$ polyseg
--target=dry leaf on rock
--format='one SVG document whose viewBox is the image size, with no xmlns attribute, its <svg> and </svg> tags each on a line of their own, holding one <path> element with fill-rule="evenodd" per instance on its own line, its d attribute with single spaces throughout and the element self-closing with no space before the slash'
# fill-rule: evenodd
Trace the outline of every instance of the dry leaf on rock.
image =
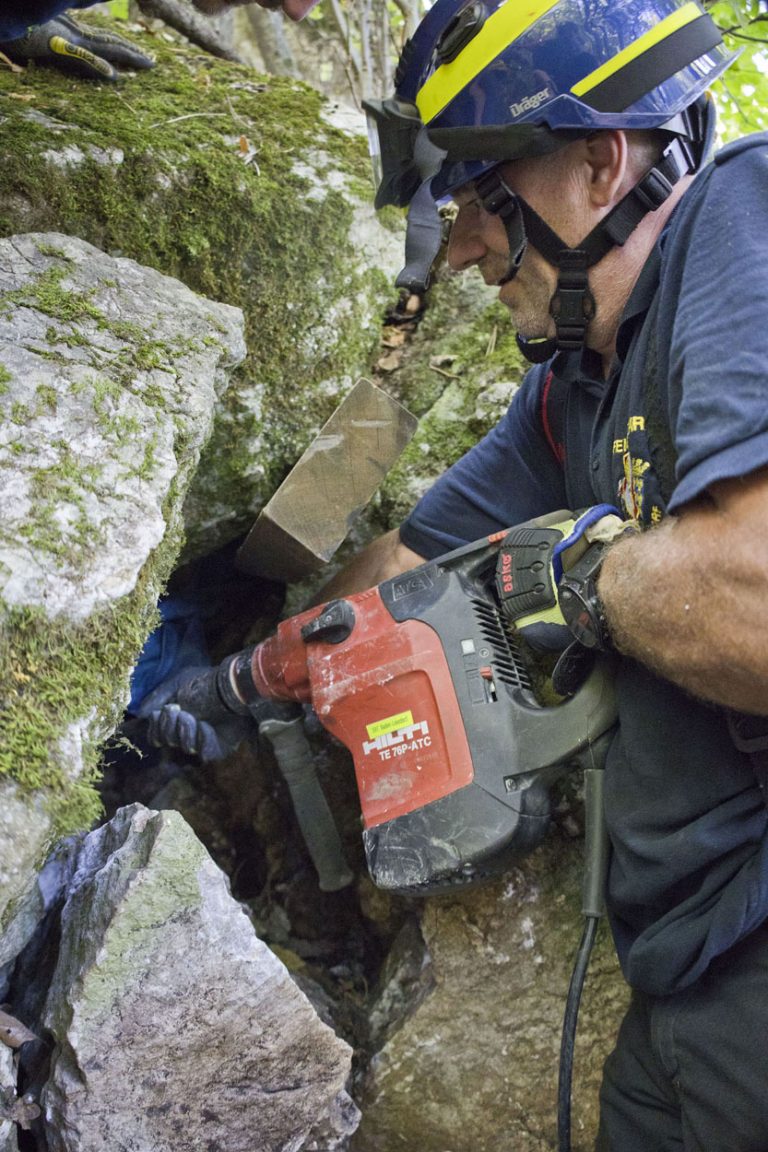
<svg viewBox="0 0 768 1152">
<path fill-rule="evenodd" d="M 448 370 L 454 363 L 456 357 L 452 355 L 443 354 L 431 357 L 429 363 L 430 369 L 449 379 L 454 380 L 460 379 L 460 374 Z"/>
<path fill-rule="evenodd" d="M 16 1097 L 13 1087 L 0 1086 L 0 1119 L 18 1124 L 22 1130 L 30 1130 L 32 1122 L 40 1116 L 41 1110 L 31 1095 L 26 1095 L 20 1099 Z"/>
<path fill-rule="evenodd" d="M 397 349 L 380 358 L 377 362 L 377 366 L 379 370 L 386 373 L 396 371 L 400 366 L 402 353 Z"/>
<path fill-rule="evenodd" d="M 386 326 L 383 328 L 382 341 L 383 347 L 396 348 L 403 346 L 406 341 L 408 333 L 401 327 Z"/>
<path fill-rule="evenodd" d="M 246 136 L 242 134 L 239 138 L 239 152 L 242 159 L 245 164 L 249 164 L 253 163 L 254 167 L 258 172 L 258 166 L 255 161 L 257 150 Z"/>
</svg>

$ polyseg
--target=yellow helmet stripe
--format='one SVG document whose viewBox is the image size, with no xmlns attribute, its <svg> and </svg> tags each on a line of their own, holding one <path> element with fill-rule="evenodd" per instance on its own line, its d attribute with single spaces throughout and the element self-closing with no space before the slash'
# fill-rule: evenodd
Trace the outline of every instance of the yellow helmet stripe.
<svg viewBox="0 0 768 1152">
<path fill-rule="evenodd" d="M 631 62 L 684 26 L 701 17 L 702 9 L 694 2 L 686 4 L 677 11 L 671 14 L 618 53 L 612 58 L 571 87 L 571 92 L 577 96 L 583 96 Z"/>
<path fill-rule="evenodd" d="M 506 0 L 485 22 L 480 30 L 459 55 L 453 60 L 438 67 L 423 85 L 416 97 L 416 102 L 422 121 L 426 124 L 439 114 L 456 95 L 470 83 L 472 79 L 543 15 L 556 6 L 559 0 L 533 0 L 521 5 L 518 0 Z"/>
</svg>

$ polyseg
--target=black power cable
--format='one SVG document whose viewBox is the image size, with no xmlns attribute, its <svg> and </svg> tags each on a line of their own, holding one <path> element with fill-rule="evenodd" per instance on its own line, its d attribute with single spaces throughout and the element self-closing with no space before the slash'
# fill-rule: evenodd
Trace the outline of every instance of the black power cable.
<svg viewBox="0 0 768 1152">
<path fill-rule="evenodd" d="M 585 917 L 585 923 L 571 978 L 565 1009 L 561 1041 L 558 1089 L 558 1152 L 571 1152 L 571 1103 L 574 1050 L 578 1013 L 587 970 L 600 919 L 604 912 L 604 898 L 610 850 L 603 807 L 604 766 L 606 755 L 615 731 L 612 729 L 587 749 L 584 776 L 585 856 L 582 895 L 582 910 Z"/>
<path fill-rule="evenodd" d="M 599 924 L 599 916 L 587 916 L 571 978 L 565 1009 L 561 1041 L 558 1088 L 558 1152 L 571 1152 L 571 1096 L 575 1038 L 580 1001 L 590 957 Z"/>
</svg>

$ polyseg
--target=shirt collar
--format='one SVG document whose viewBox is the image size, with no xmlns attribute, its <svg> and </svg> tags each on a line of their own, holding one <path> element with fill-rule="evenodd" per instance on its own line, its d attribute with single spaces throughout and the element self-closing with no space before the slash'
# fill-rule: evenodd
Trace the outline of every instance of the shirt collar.
<svg viewBox="0 0 768 1152">
<path fill-rule="evenodd" d="M 601 396 L 605 387 L 605 382 L 602 376 L 602 361 L 600 356 L 594 351 L 588 348 L 584 348 L 579 351 L 557 353 L 552 362 L 552 371 L 560 380 L 569 385 L 576 385 L 591 394 L 597 396 Z"/>
<path fill-rule="evenodd" d="M 659 284 L 661 260 L 661 248 L 658 242 L 652 250 L 642 269 L 628 300 L 618 330 L 616 346 L 616 353 L 619 363 L 624 363 L 633 335 L 649 310 Z"/>
</svg>

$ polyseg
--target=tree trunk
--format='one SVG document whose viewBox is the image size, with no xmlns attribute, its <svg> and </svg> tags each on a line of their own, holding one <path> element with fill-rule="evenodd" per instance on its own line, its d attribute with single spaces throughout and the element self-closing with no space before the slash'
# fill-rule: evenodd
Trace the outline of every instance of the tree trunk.
<svg viewBox="0 0 768 1152">
<path fill-rule="evenodd" d="M 279 12 L 264 9 L 256 5 L 250 5 L 246 10 L 249 23 L 253 33 L 266 70 L 273 75 L 287 76 L 293 78 L 300 78 L 300 72 L 292 49 L 288 42 L 285 32 L 283 15 Z"/>
<path fill-rule="evenodd" d="M 242 61 L 233 48 L 233 17 L 231 13 L 218 17 L 205 17 L 196 12 L 190 5 L 179 0 L 137 0 L 141 12 L 147 17 L 159 19 L 180 32 L 192 42 L 218 57 L 240 63 Z"/>
</svg>

